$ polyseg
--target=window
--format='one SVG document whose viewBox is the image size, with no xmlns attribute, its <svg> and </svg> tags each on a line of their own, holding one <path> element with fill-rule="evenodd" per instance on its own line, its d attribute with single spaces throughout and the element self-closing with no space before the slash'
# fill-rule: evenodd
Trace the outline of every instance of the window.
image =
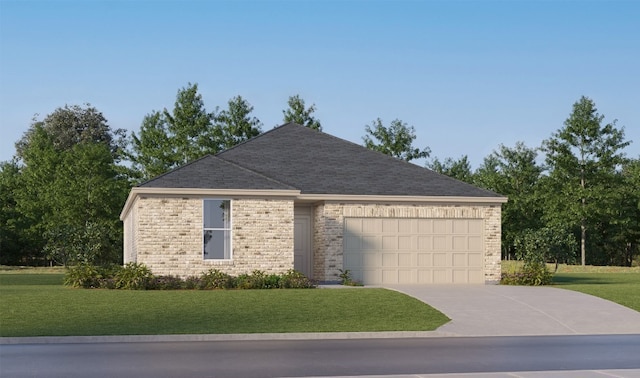
<svg viewBox="0 0 640 378">
<path fill-rule="evenodd" d="M 203 242 L 204 259 L 225 260 L 231 259 L 231 200 L 224 200 L 208 199 L 203 201 L 203 226 L 204 244 Z"/>
</svg>

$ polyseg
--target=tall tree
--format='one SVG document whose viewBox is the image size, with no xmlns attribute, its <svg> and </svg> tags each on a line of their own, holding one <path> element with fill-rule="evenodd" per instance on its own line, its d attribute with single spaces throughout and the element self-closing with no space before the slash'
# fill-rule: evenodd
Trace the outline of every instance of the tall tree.
<svg viewBox="0 0 640 378">
<path fill-rule="evenodd" d="M 283 120 L 285 123 L 290 122 L 296 123 L 300 125 L 305 126 L 318 131 L 322 131 L 321 122 L 312 115 L 316 110 L 315 104 L 313 104 L 307 108 L 305 106 L 305 101 L 297 94 L 289 97 L 288 102 L 289 109 L 283 110 L 284 117 Z"/>
<path fill-rule="evenodd" d="M 173 111 L 169 111 L 165 108 L 162 112 L 154 111 L 144 117 L 139 134 L 132 133 L 131 149 L 128 155 L 142 179 L 148 179 L 208 154 L 218 152 L 219 148 L 215 133 L 213 122 L 215 114 L 206 111 L 202 97 L 198 92 L 198 85 L 189 83 L 186 88 L 182 88 L 178 91 Z"/>
<path fill-rule="evenodd" d="M 615 204 L 610 218 L 603 218 L 595 224 L 591 239 L 597 250 L 602 252 L 602 256 L 594 263 L 605 265 L 613 265 L 632 266 L 633 261 L 640 253 L 640 159 L 632 159 L 623 165 L 622 170 L 618 173 L 620 185 L 612 190 L 611 194 L 615 199 Z"/>
<path fill-rule="evenodd" d="M 241 142 L 251 138 L 260 134 L 262 124 L 259 119 L 250 115 L 254 109 L 253 106 L 240 96 L 237 96 L 229 100 L 227 109 L 221 111 L 216 118 L 216 139 L 219 145 L 219 149 L 222 150 L 230 148 Z"/>
<path fill-rule="evenodd" d="M 55 176 L 46 189 L 47 196 L 55 203 L 54 212 L 44 220 L 46 241 L 45 248 L 46 257 L 60 264 L 66 265 L 77 262 L 103 263 L 110 262 L 121 262 L 122 254 L 122 228 L 118 215 L 125 200 L 129 185 L 127 180 L 119 176 L 108 151 L 103 145 L 92 143 L 79 143 L 67 150 L 60 152 L 62 162 L 57 168 Z"/>
<path fill-rule="evenodd" d="M 515 253 L 515 241 L 523 237 L 530 230 L 539 230 L 543 225 L 541 221 L 542 213 L 542 206 L 537 197 L 539 182 L 543 169 L 537 162 L 537 149 L 528 148 L 523 142 L 519 142 L 512 148 L 502 145 L 488 156 L 474 174 L 474 184 L 508 197 L 508 202 L 503 205 L 502 216 L 502 239 L 503 257 L 507 258 Z"/>
<path fill-rule="evenodd" d="M 398 119 L 393 120 L 389 127 L 385 127 L 381 119 L 377 118 L 371 125 L 366 125 L 365 130 L 367 134 L 363 138 L 366 147 L 372 150 L 378 151 L 383 153 L 406 161 L 410 161 L 416 159 L 429 157 L 430 150 L 427 146 L 422 150 L 413 146 L 413 142 L 416 138 L 414 126 L 410 126 Z"/>
<path fill-rule="evenodd" d="M 87 109 L 72 107 L 59 108 L 40 122 L 35 121 L 20 142 L 19 177 L 20 190 L 15 193 L 15 207 L 24 223 L 30 226 L 25 231 L 26 244 L 37 246 L 41 257 L 63 264 L 81 261 L 99 262 L 118 262 L 122 253 L 122 232 L 118 217 L 129 187 L 128 177 L 122 175 L 123 170 L 116 163 L 118 154 L 112 142 L 115 138 L 104 117 L 93 118 L 94 125 L 82 125 L 91 130 L 102 130 L 102 138 L 68 138 L 66 143 L 61 143 L 60 135 L 74 135 L 77 131 L 78 124 L 73 121 L 76 117 L 71 112 L 85 113 Z"/>
<path fill-rule="evenodd" d="M 456 160 L 447 157 L 444 161 L 440 161 L 437 157 L 430 162 L 427 163 L 427 168 L 450 177 L 469 183 L 473 183 L 473 173 L 467 155 L 465 155 Z"/>
<path fill-rule="evenodd" d="M 5 265 L 27 265 L 37 257 L 39 252 L 37 244 L 34 246 L 25 235 L 25 231 L 31 227 L 27 220 L 18 210 L 16 206 L 16 194 L 21 191 L 20 174 L 21 176 L 20 168 L 15 161 L 0 162 L 0 264 Z"/>
<path fill-rule="evenodd" d="M 152 113 L 145 115 L 139 132 L 139 136 L 132 132 L 129 157 L 133 164 L 133 167 L 137 177 L 141 180 L 145 180 L 159 175 L 169 170 L 173 167 L 177 166 L 178 162 L 174 149 L 171 145 L 171 140 L 168 134 L 167 125 L 162 113 L 154 110 Z"/>
<path fill-rule="evenodd" d="M 106 119 L 100 111 L 88 104 L 83 106 L 76 105 L 60 107 L 46 117 L 41 121 L 33 120 L 33 126 L 42 126 L 51 139 L 54 147 L 62 150 L 67 149 L 78 143 L 101 143 L 109 147 L 114 159 L 119 162 L 122 157 L 126 143 L 126 132 L 123 128 L 113 130 L 109 127 Z M 29 147 L 32 138 L 37 128 L 32 126 L 16 144 L 16 157 L 22 160 L 25 149 Z"/>
<path fill-rule="evenodd" d="M 616 192 L 620 182 L 620 176 L 616 174 L 626 160 L 622 150 L 631 143 L 624 139 L 624 129 L 616 128 L 616 120 L 603 125 L 604 115 L 600 115 L 593 100 L 583 96 L 573 106 L 573 110 L 561 129 L 554 133 L 550 139 L 544 141 L 543 148 L 547 154 L 546 161 L 549 171 L 546 219 L 552 223 L 579 227 L 581 259 L 582 266 L 587 262 L 587 235 L 590 229 L 594 230 L 595 225 L 605 219 L 610 219 L 615 205 Z"/>
</svg>

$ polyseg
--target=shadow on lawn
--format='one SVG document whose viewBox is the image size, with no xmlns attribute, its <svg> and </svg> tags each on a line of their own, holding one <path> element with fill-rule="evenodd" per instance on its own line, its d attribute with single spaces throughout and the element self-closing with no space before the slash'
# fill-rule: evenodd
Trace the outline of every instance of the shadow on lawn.
<svg viewBox="0 0 640 378">
<path fill-rule="evenodd" d="M 586 284 L 596 284 L 600 285 L 607 284 L 616 284 L 621 282 L 614 280 L 607 279 L 607 277 L 589 277 L 579 276 L 559 275 L 555 275 L 552 280 L 552 284 L 560 286 L 563 285 Z"/>
<path fill-rule="evenodd" d="M 18 273 L 16 274 L 0 274 L 0 286 L 23 285 L 47 285 L 62 286 L 63 284 L 64 274 L 27 274 Z"/>
</svg>

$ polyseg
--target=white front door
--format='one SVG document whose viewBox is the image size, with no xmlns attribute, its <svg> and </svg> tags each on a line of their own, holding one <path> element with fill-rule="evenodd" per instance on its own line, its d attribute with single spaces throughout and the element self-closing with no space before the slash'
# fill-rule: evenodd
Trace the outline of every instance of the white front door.
<svg viewBox="0 0 640 378">
<path fill-rule="evenodd" d="M 294 217 L 294 268 L 309 278 L 312 278 L 313 274 L 312 265 L 311 240 L 311 217 L 308 215 L 299 215 L 297 213 Z"/>
</svg>

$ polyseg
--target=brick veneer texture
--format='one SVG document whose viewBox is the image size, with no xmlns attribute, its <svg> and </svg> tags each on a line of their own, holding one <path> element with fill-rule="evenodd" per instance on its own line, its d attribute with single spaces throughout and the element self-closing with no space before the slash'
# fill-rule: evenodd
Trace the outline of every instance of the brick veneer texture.
<svg viewBox="0 0 640 378">
<path fill-rule="evenodd" d="M 293 268 L 293 200 L 252 199 L 232 199 L 232 258 L 228 260 L 203 260 L 203 198 L 165 198 L 148 196 L 137 199 L 131 212 L 128 216 L 134 218 L 138 225 L 136 234 L 125 236 L 125 249 L 135 246 L 134 251 L 125 251 L 125 263 L 137 258 L 137 262 L 145 264 L 157 275 L 173 275 L 183 277 L 198 275 L 213 268 L 234 275 L 260 270 L 269 273 L 282 273 Z M 127 229 L 128 219 L 125 219 L 125 234 Z"/>
<path fill-rule="evenodd" d="M 231 260 L 203 260 L 202 198 L 177 197 L 173 198 L 142 196 L 137 199 L 124 222 L 125 232 L 125 262 L 134 261 L 148 265 L 156 275 L 175 275 L 183 277 L 197 275 L 212 268 L 234 275 L 260 270 L 269 273 L 281 273 L 293 268 L 293 226 L 294 206 L 292 200 L 258 199 L 232 199 L 232 243 L 233 255 Z M 343 266 L 342 255 L 344 224 L 344 217 L 474 219 L 484 219 L 484 267 L 486 283 L 497 283 L 500 279 L 501 205 L 443 205 L 421 204 L 374 204 L 326 202 L 313 206 L 313 270 L 315 279 L 321 281 L 336 281 Z"/>
</svg>

